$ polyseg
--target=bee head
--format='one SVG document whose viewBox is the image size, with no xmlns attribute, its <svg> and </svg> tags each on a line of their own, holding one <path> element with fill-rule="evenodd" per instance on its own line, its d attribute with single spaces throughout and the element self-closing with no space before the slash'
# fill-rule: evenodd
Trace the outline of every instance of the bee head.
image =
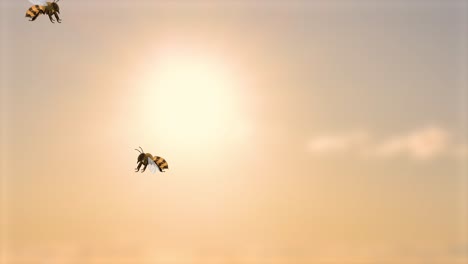
<svg viewBox="0 0 468 264">
<path fill-rule="evenodd" d="M 58 13 L 60 13 L 60 9 L 57 3 L 55 3 L 59 1 L 53 1 L 55 2 L 51 3 L 52 9 Z"/>
<path fill-rule="evenodd" d="M 137 164 L 139 162 L 143 162 L 145 158 L 146 155 L 143 153 L 141 153 L 138 157 Z"/>
<path fill-rule="evenodd" d="M 140 153 L 137 159 L 137 163 L 139 162 L 143 162 L 145 158 L 146 155 L 145 154 L 142 148 L 140 147 L 138 147 L 142 150 L 141 151 L 138 149 L 134 149 L 136 150 Z"/>
</svg>

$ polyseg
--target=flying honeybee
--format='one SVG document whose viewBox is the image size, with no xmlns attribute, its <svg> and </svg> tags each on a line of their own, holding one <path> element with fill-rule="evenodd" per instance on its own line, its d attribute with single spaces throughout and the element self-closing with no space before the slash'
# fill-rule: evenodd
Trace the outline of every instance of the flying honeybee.
<svg viewBox="0 0 468 264">
<path fill-rule="evenodd" d="M 160 172 L 164 172 L 163 170 L 168 168 L 168 164 L 165 159 L 164 159 L 160 157 L 156 156 L 153 157 L 150 153 L 144 153 L 143 149 L 140 147 L 138 147 L 142 150 L 134 149 L 136 150 L 140 153 L 137 159 L 138 166 L 135 170 L 135 173 L 139 171 L 141 166 L 144 165 L 144 166 L 141 172 L 145 171 L 148 165 L 150 165 L 150 172 L 155 173 L 158 168 Z"/>
<path fill-rule="evenodd" d="M 55 0 L 52 2 L 47 2 L 47 0 L 29 0 L 30 2 L 34 4 L 34 5 L 30 7 L 26 13 L 25 17 L 27 17 L 31 18 L 30 21 L 34 21 L 40 14 L 44 14 L 48 15 L 51 22 L 54 23 L 54 20 L 52 16 L 54 15 L 58 23 L 61 23 L 61 20 L 58 15 L 60 12 L 59 7 L 57 3 L 60 0 Z"/>
</svg>

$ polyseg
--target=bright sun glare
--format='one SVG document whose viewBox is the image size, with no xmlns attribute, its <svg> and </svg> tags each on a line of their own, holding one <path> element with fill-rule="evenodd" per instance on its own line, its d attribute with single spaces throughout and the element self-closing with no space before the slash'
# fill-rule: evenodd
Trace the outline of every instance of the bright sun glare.
<svg viewBox="0 0 468 264">
<path fill-rule="evenodd" d="M 214 146 L 238 136 L 245 131 L 245 122 L 237 97 L 240 88 L 239 80 L 221 59 L 196 52 L 181 52 L 171 51 L 154 57 L 148 65 L 147 73 L 143 80 L 143 87 L 145 96 L 144 103 L 144 113 L 154 113 L 155 118 L 149 128 L 152 132 L 157 133 L 159 138 L 187 146 L 192 145 Z"/>
</svg>

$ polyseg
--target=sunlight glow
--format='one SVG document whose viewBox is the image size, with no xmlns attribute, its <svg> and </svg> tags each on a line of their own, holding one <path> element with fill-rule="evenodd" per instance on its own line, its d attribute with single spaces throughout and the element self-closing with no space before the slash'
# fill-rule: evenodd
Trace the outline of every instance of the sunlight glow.
<svg viewBox="0 0 468 264">
<path fill-rule="evenodd" d="M 246 131 L 245 120 L 242 115 L 236 91 L 242 88 L 238 79 L 224 62 L 216 57 L 197 52 L 175 50 L 173 51 L 166 51 L 161 55 L 153 57 L 148 65 L 147 75 L 143 79 L 143 86 L 145 97 L 143 107 L 145 112 L 154 112 L 156 117 L 150 129 L 157 133 L 159 137 L 185 146 L 194 145 L 202 145 L 206 147 L 212 147 L 237 138 Z"/>
</svg>

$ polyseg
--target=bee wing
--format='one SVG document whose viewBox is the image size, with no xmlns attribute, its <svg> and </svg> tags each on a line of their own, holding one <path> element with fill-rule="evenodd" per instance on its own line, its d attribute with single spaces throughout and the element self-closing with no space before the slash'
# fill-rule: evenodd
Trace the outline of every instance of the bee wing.
<svg viewBox="0 0 468 264">
<path fill-rule="evenodd" d="M 47 5 L 47 0 L 30 0 L 28 1 L 35 5 L 38 5 L 43 6 Z"/>
<path fill-rule="evenodd" d="M 148 162 L 149 168 L 152 173 L 155 173 L 158 168 L 156 164 L 152 159 L 148 157 Z"/>
</svg>

